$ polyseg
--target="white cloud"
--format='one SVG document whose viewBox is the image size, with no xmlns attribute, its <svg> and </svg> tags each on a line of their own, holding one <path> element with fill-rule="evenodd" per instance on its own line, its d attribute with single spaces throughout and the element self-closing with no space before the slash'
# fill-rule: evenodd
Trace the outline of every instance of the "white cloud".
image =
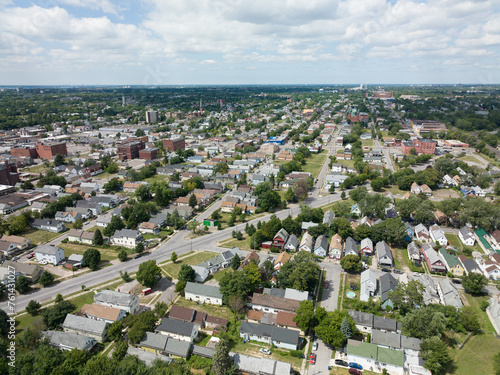
<svg viewBox="0 0 500 375">
<path fill-rule="evenodd" d="M 61 4 L 65 4 L 78 7 L 87 8 L 95 10 L 101 10 L 106 13 L 111 13 L 117 15 L 119 10 L 119 7 L 112 3 L 108 0 L 57 0 L 57 2 Z"/>
</svg>

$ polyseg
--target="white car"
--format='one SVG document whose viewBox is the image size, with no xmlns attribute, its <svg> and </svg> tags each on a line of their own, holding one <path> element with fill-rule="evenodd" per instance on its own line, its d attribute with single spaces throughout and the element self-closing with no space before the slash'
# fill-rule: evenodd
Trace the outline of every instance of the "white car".
<svg viewBox="0 0 500 375">
<path fill-rule="evenodd" d="M 313 351 L 316 351 L 318 348 L 318 343 L 316 342 L 314 342 L 312 348 Z"/>
<path fill-rule="evenodd" d="M 271 351 L 270 350 L 265 348 L 261 348 L 260 351 L 260 352 L 264 354 L 269 355 L 271 354 Z"/>
</svg>

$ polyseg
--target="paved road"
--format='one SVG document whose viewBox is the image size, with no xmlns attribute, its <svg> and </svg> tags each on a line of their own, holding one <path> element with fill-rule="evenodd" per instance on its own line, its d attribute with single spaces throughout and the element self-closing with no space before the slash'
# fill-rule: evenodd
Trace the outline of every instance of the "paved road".
<svg viewBox="0 0 500 375">
<path fill-rule="evenodd" d="M 65 295 L 81 291 L 82 284 L 89 288 L 115 278 L 119 277 L 119 271 L 135 272 L 141 263 L 147 260 L 152 259 L 159 261 L 164 261 L 169 259 L 174 250 L 179 256 L 187 253 L 192 250 L 203 250 L 219 252 L 227 250 L 214 245 L 214 243 L 230 237 L 233 230 L 238 230 L 243 231 L 245 227 L 245 223 L 200 237 L 194 239 L 186 242 L 185 237 L 191 232 L 187 231 L 180 231 L 150 254 L 138 259 L 133 259 L 86 274 L 82 276 L 66 280 L 43 289 L 36 290 L 26 295 L 17 296 L 16 301 L 16 310 L 20 311 L 24 309 L 30 300 L 34 299 L 42 303 L 52 300 L 58 292 Z M 330 196 L 317 198 L 308 198 L 304 203 L 314 208 L 323 206 L 334 201 L 340 200 L 340 194 L 335 194 Z M 281 219 L 285 218 L 289 215 L 296 216 L 300 211 L 299 205 L 294 205 L 287 209 L 277 212 L 276 216 Z M 269 214 L 259 218 L 248 222 L 255 225 L 259 221 L 268 221 L 271 215 Z M 7 301 L 0 303 L 0 309 L 8 311 Z"/>
<path fill-rule="evenodd" d="M 340 286 L 340 281 L 342 273 L 340 264 L 336 262 L 325 262 L 320 265 L 326 272 L 325 281 L 328 281 L 329 285 L 329 289 L 323 289 L 322 301 L 321 302 L 321 307 L 324 307 L 328 311 L 333 311 L 337 308 L 338 302 L 338 293 Z M 330 364 L 330 360 L 332 357 L 332 350 L 325 345 L 322 340 L 317 339 L 318 345 L 318 350 L 315 352 L 317 356 L 316 365 L 309 364 L 308 375 L 317 374 L 329 374 L 328 367 Z"/>
<path fill-rule="evenodd" d="M 339 125 L 336 129 L 332 136 L 330 143 L 328 145 L 329 150 L 323 166 L 317 178 L 317 181 L 315 185 L 315 189 L 312 195 L 314 197 L 318 197 L 322 190 L 326 179 L 326 177 L 330 170 L 329 165 L 330 161 L 329 156 L 332 155 L 336 155 L 336 150 L 335 141 L 343 125 Z"/>
</svg>

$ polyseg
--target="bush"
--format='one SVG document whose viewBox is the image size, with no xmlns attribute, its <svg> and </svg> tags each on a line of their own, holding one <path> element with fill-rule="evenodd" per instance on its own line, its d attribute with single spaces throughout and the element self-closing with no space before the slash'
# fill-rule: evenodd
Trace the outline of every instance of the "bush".
<svg viewBox="0 0 500 375">
<path fill-rule="evenodd" d="M 279 253 L 280 251 L 279 249 L 275 247 L 271 247 L 270 250 L 270 252 L 275 253 Z"/>
<path fill-rule="evenodd" d="M 487 301 L 489 300 L 482 300 L 479 305 L 482 311 L 486 311 L 487 307 L 491 304 Z"/>
<path fill-rule="evenodd" d="M 62 240 L 61 243 L 68 243 L 68 238 L 66 238 Z"/>
</svg>

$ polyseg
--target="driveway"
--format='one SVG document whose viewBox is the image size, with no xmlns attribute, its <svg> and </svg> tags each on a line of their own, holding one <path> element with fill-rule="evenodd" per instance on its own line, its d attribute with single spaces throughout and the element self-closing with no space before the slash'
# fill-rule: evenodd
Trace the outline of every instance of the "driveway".
<svg viewBox="0 0 500 375">
<path fill-rule="evenodd" d="M 326 271 L 325 281 L 328 281 L 329 285 L 328 289 L 323 289 L 323 293 L 321 302 L 321 306 L 325 308 L 328 311 L 333 311 L 337 308 L 338 300 L 338 293 L 340 285 L 341 272 L 341 266 L 336 262 L 330 262 L 323 262 L 319 265 Z M 318 343 L 318 350 L 315 352 L 317 356 L 316 363 L 315 365 L 309 364 L 308 374 L 329 374 L 328 367 L 330 365 L 330 361 L 332 357 L 332 350 L 325 345 L 321 339 L 315 339 Z"/>
</svg>

